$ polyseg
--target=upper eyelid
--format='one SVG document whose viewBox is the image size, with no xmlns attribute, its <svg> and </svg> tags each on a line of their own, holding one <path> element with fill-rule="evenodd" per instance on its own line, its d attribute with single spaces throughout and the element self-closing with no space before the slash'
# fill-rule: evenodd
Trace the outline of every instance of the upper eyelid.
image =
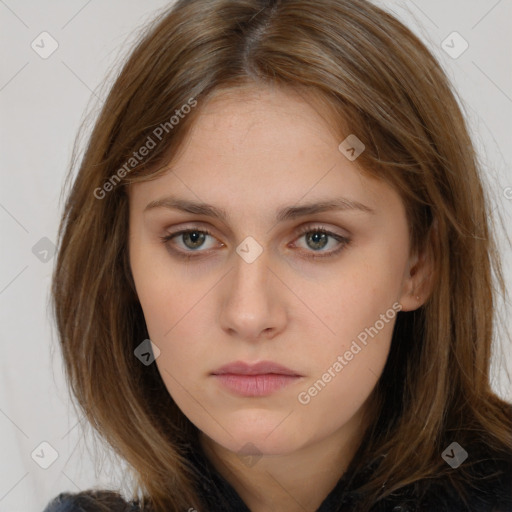
<svg viewBox="0 0 512 512">
<path fill-rule="evenodd" d="M 292 229 L 293 232 L 298 233 L 303 232 L 303 230 L 309 230 L 313 231 L 318 230 L 323 230 L 328 231 L 335 235 L 347 238 L 352 236 L 350 230 L 339 226 L 335 227 L 328 227 L 329 222 L 315 221 L 310 221 L 308 222 L 304 222 Z M 218 228 L 210 225 L 206 226 L 201 225 L 200 220 L 196 223 L 193 222 L 187 225 L 175 229 L 167 228 L 163 230 L 168 234 L 172 234 L 176 235 L 189 231 L 210 232 L 207 234 L 217 237 L 214 232 L 219 232 Z M 229 237 L 233 235 L 232 229 L 228 229 L 229 233 Z M 341 233 L 336 233 L 336 230 L 341 230 Z"/>
</svg>

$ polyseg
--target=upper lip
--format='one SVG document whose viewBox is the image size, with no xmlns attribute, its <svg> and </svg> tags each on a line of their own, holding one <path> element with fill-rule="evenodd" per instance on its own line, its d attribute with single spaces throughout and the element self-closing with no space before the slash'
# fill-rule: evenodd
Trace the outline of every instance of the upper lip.
<svg viewBox="0 0 512 512">
<path fill-rule="evenodd" d="M 274 362 L 268 361 L 261 361 L 253 364 L 240 361 L 232 362 L 225 365 L 212 372 L 214 374 L 239 374 L 248 375 L 275 374 L 300 376 L 298 373 L 286 367 Z"/>
</svg>

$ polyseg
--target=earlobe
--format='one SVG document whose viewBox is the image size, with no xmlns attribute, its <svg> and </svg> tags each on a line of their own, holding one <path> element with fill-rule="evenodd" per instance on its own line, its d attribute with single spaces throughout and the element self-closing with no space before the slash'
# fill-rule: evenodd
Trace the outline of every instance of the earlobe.
<svg viewBox="0 0 512 512">
<path fill-rule="evenodd" d="M 402 311 L 413 311 L 423 306 L 426 301 L 428 297 L 423 297 L 419 295 L 414 296 L 414 294 L 410 294 L 408 297 L 404 297 L 399 301 L 402 306 Z"/>
</svg>

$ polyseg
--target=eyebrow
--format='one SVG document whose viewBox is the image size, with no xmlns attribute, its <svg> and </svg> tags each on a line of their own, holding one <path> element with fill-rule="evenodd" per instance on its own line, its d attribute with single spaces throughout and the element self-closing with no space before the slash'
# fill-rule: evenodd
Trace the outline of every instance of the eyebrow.
<svg viewBox="0 0 512 512">
<path fill-rule="evenodd" d="M 371 214 L 375 214 L 375 210 L 359 202 L 340 197 L 319 202 L 305 204 L 298 206 L 291 206 L 283 208 L 277 211 L 275 219 L 276 222 L 282 222 L 304 216 L 331 211 L 360 211 Z M 227 222 L 228 216 L 225 210 L 210 204 L 183 199 L 170 196 L 158 200 L 152 201 L 145 207 L 144 212 L 158 208 L 174 209 L 193 214 L 208 216 Z"/>
</svg>

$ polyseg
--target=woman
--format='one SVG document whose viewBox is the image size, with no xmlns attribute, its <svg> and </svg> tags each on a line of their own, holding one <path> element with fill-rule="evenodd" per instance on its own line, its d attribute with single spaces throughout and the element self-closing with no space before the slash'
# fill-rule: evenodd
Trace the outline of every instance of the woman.
<svg viewBox="0 0 512 512">
<path fill-rule="evenodd" d="M 138 485 L 129 504 L 116 492 L 63 493 L 47 506 L 46 512 L 71 510 L 238 511 L 511 511 L 512 422 L 509 405 L 493 394 L 488 380 L 496 294 L 505 291 L 474 150 L 467 128 L 447 78 L 425 46 L 395 18 L 364 0 L 181 0 L 152 25 L 132 53 L 116 81 L 95 126 L 64 210 L 53 289 L 55 311 L 69 386 L 89 421 L 133 470 Z"/>
</svg>

